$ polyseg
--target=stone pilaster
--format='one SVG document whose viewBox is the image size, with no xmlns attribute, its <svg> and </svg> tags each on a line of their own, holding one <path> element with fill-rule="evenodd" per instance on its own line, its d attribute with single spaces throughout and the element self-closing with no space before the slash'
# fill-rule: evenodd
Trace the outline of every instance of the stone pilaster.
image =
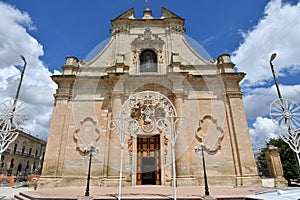
<svg viewBox="0 0 300 200">
<path fill-rule="evenodd" d="M 269 145 L 267 149 L 266 147 L 263 151 L 265 154 L 267 165 L 269 172 L 272 176 L 274 179 L 274 187 L 279 188 L 287 187 L 288 182 L 285 180 L 284 176 L 280 157 L 279 150 L 278 148 L 272 145 Z"/>
<path fill-rule="evenodd" d="M 252 147 L 244 106 L 242 99 L 242 93 L 238 84 L 239 84 L 240 80 L 244 77 L 244 73 L 223 73 L 223 77 L 225 89 L 225 102 L 227 109 L 227 121 L 230 126 L 230 130 L 229 134 L 231 139 L 231 143 L 234 154 L 234 163 L 236 170 L 236 185 L 238 186 L 261 185 L 261 181 L 257 173 L 257 170 L 253 152 Z M 247 151 L 247 154 L 243 153 Z"/>
<path fill-rule="evenodd" d="M 109 138 L 109 151 L 108 149 L 109 154 L 108 159 L 108 176 L 111 177 L 119 178 L 119 174 L 120 156 L 120 141 L 116 131 L 110 131 Z M 113 93 L 112 96 L 112 118 L 115 118 L 119 117 L 119 111 L 121 110 L 122 104 L 123 95 L 120 93 Z M 125 157 L 124 155 L 124 159 L 126 159 Z"/>
</svg>

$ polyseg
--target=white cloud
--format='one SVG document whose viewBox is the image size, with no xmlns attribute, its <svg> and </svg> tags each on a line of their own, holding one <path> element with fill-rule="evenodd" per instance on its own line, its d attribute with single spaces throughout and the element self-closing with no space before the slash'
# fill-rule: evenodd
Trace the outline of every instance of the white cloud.
<svg viewBox="0 0 300 200">
<path fill-rule="evenodd" d="M 244 101 L 247 118 L 256 121 L 250 125 L 250 132 L 254 149 L 263 148 L 266 142 L 269 138 L 278 136 L 278 131 L 276 126 L 269 117 L 270 106 L 273 100 L 277 99 L 278 97 L 275 85 L 270 85 L 273 81 L 273 77 L 270 69 L 269 60 L 272 53 L 277 53 L 277 57 L 273 62 L 277 78 L 280 76 L 291 76 L 289 75 L 300 73 L 300 21 L 300 1 L 295 5 L 287 3 L 283 3 L 283 0 L 271 0 L 265 8 L 264 15 L 254 27 L 249 30 L 241 32 L 243 41 L 237 49 L 233 52 L 232 59 L 237 66 L 238 71 L 246 72 L 247 75 L 241 85 L 244 92 Z M 280 85 L 280 89 L 281 93 L 284 98 L 293 100 L 299 104 L 300 100 L 300 79 L 295 78 L 291 81 L 295 85 Z"/>
<path fill-rule="evenodd" d="M 300 72 L 300 36 L 300 2 L 296 5 L 285 4 L 280 0 L 271 0 L 265 8 L 264 16 L 253 29 L 247 31 L 242 33 L 243 37 L 243 42 L 233 54 L 232 59 L 237 65 L 238 70 L 247 73 L 246 80 L 243 84 L 247 86 L 252 85 L 252 86 L 264 84 L 268 81 L 272 79 L 272 75 L 269 64 L 270 55 L 275 52 L 279 55 L 277 57 L 274 61 L 275 70 L 282 75 L 291 72 Z"/>
<path fill-rule="evenodd" d="M 62 75 L 62 73 L 60 71 L 56 70 L 54 70 L 53 75 Z"/>
<path fill-rule="evenodd" d="M 267 118 L 258 117 L 254 123 L 253 124 L 253 128 L 249 130 L 253 146 L 253 147 L 255 150 L 263 148 L 266 146 L 266 142 L 271 138 L 277 138 L 279 133 L 278 127 L 274 124 L 272 120 Z"/>
<path fill-rule="evenodd" d="M 270 87 L 253 88 L 255 89 L 253 89 L 248 91 L 246 96 L 244 98 L 244 103 L 247 116 L 248 119 L 255 119 L 259 116 L 268 116 L 270 108 L 271 103 L 276 99 L 278 99 L 277 93 L 275 85 L 274 85 Z M 300 102 L 300 97 L 299 93 L 300 89 L 300 85 L 286 86 L 288 85 L 279 85 L 280 90 L 282 95 L 285 99 L 289 99 L 294 101 L 296 102 Z"/>
<path fill-rule="evenodd" d="M 252 142 L 253 147 L 254 151 L 265 147 L 267 141 L 271 138 L 278 138 L 280 130 L 270 118 L 269 114 L 270 112 L 270 106 L 274 100 L 278 99 L 275 85 L 268 87 L 256 88 L 248 91 L 248 94 L 244 98 L 245 109 L 248 119 L 255 120 L 254 124 L 249 124 L 251 128 L 249 130 Z M 281 94 L 287 99 L 294 100 L 292 101 L 296 102 L 300 102 L 300 97 L 299 93 L 300 89 L 300 85 L 288 86 L 284 85 L 280 85 Z M 298 103 L 299 108 L 300 104 Z"/>
<path fill-rule="evenodd" d="M 20 79 L 20 72 L 15 66 L 23 67 L 24 63 L 20 57 L 22 54 L 26 59 L 27 65 L 20 93 L 19 99 L 25 102 L 26 106 L 28 109 L 29 118 L 23 129 L 34 135 L 38 135 L 43 139 L 47 139 L 47 137 L 53 104 L 54 100 L 52 95 L 55 91 L 56 86 L 50 78 L 51 74 L 48 69 L 44 66 L 43 62 L 39 57 L 44 55 L 43 47 L 37 40 L 30 35 L 29 31 L 36 30 L 29 15 L 3 2 L 0 2 L 0 67 L 0 103 L 9 98 L 14 98 L 16 93 L 18 84 Z"/>
<path fill-rule="evenodd" d="M 256 120 L 253 124 L 249 124 L 251 128 L 249 130 L 252 141 L 253 149 L 257 150 L 265 147 L 267 141 L 271 138 L 278 138 L 280 130 L 270 118 L 269 114 L 270 112 L 270 106 L 274 100 L 278 99 L 275 84 L 274 86 L 261 88 L 256 88 L 250 91 L 244 98 L 245 109 L 248 119 Z M 300 85 L 288 86 L 284 85 L 280 85 L 281 94 L 285 99 L 289 99 L 297 103 L 298 107 L 300 106 L 299 101 L 300 103 L 300 97 L 299 93 L 300 89 Z"/>
</svg>

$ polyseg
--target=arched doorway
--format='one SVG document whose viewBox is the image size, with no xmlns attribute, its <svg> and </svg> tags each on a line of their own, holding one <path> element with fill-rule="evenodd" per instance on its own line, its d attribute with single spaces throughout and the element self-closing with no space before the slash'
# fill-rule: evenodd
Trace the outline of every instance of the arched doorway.
<svg viewBox="0 0 300 200">
<path fill-rule="evenodd" d="M 131 163 L 129 163 L 132 173 L 133 185 L 161 185 L 164 171 L 163 165 L 165 164 L 162 160 L 164 153 L 171 152 L 170 146 L 162 145 L 166 141 L 163 141 L 170 132 L 169 127 L 164 127 L 169 118 L 176 117 L 177 115 L 176 110 L 172 102 L 164 95 L 158 92 L 150 91 L 141 91 L 143 92 L 138 92 L 130 96 L 128 100 L 124 103 L 120 111 L 120 118 L 133 120 L 135 121 L 134 125 L 136 130 L 133 137 L 131 138 L 129 143 L 133 144 L 134 153 L 132 154 Z"/>
<path fill-rule="evenodd" d="M 112 118 L 108 125 L 109 129 L 115 131 L 119 136 L 121 148 L 120 163 L 119 190 L 118 198 L 120 199 L 121 197 L 123 169 L 123 162 L 125 142 L 127 145 L 129 158 L 128 169 L 132 169 L 130 173 L 132 177 L 132 184 L 160 184 L 160 179 L 165 175 L 159 170 L 164 168 L 159 155 L 165 154 L 171 156 L 171 162 L 166 162 L 166 158 L 164 165 L 170 167 L 170 163 L 172 163 L 172 169 L 170 169 L 168 174 L 172 174 L 172 182 L 174 197 L 176 200 L 176 177 L 175 154 L 175 144 L 178 136 L 187 126 L 187 121 L 182 117 L 178 117 L 173 103 L 164 95 L 158 92 L 150 91 L 142 91 L 132 95 L 125 101 L 120 110 L 118 118 Z M 167 148 L 160 150 L 161 146 L 154 144 L 159 144 L 156 134 L 161 138 L 165 138 L 164 144 Z M 140 155 L 133 159 L 133 152 L 141 152 Z M 140 144 L 138 145 L 134 145 L 134 140 Z M 136 139 L 144 137 L 149 138 L 150 139 Z M 134 150 L 135 146 L 139 146 L 139 149 Z M 160 152 L 160 154 L 155 154 L 155 152 Z M 140 165 L 140 169 L 135 168 Z M 140 174 L 140 178 L 136 176 Z"/>
</svg>

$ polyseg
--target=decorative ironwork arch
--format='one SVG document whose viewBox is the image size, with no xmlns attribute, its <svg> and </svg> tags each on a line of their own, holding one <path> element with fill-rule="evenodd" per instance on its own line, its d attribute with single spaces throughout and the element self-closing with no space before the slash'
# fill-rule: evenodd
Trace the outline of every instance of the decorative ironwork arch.
<svg viewBox="0 0 300 200">
<path fill-rule="evenodd" d="M 164 95 L 158 92 L 150 91 L 142 91 L 144 92 L 139 92 L 132 95 L 127 99 L 121 108 L 119 115 L 120 118 L 125 118 L 129 119 L 134 120 L 138 123 L 138 129 L 141 129 L 143 132 L 148 133 L 155 131 L 156 129 L 160 127 L 158 123 L 159 120 L 167 119 L 169 117 L 177 117 L 177 113 L 175 108 L 172 102 Z"/>
<path fill-rule="evenodd" d="M 173 187 L 174 199 L 176 200 L 176 180 L 175 157 L 175 145 L 178 135 L 182 133 L 187 126 L 187 121 L 182 117 L 178 117 L 176 110 L 172 102 L 164 95 L 158 92 L 152 91 L 143 91 L 134 94 L 129 97 L 123 104 L 119 113 L 119 117 L 113 119 L 109 122 L 108 127 L 109 129 L 115 131 L 119 135 L 120 139 L 121 148 L 120 165 L 120 174 L 118 198 L 119 200 L 121 199 L 122 177 L 122 171 L 124 148 L 128 135 L 130 136 L 136 133 L 140 128 L 143 132 L 148 133 L 157 130 L 162 132 L 169 137 L 171 142 L 172 148 L 172 160 L 173 182 Z"/>
</svg>

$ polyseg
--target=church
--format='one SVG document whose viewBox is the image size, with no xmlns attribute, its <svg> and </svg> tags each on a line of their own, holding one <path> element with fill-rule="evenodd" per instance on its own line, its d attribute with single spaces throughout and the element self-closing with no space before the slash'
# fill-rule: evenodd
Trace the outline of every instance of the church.
<svg viewBox="0 0 300 200">
<path fill-rule="evenodd" d="M 111 21 L 111 38 L 104 44 L 94 50 L 88 60 L 80 60 L 73 56 L 67 57 L 61 75 L 53 75 L 52 79 L 59 87 L 54 95 L 55 99 L 42 175 L 39 181 L 39 188 L 49 188 L 67 186 L 85 186 L 88 173 L 89 155 L 92 154 L 91 169 L 91 185 L 102 187 L 116 187 L 121 180 L 122 186 L 154 185 L 169 186 L 203 186 L 204 169 L 202 161 L 202 151 L 205 160 L 208 185 L 225 186 L 257 186 L 262 184 L 257 171 L 253 152 L 239 83 L 245 77 L 245 73 L 235 71 L 229 54 L 224 54 L 214 59 L 207 58 L 185 34 L 184 19 L 165 8 L 162 9 L 160 18 L 153 18 L 151 9 L 146 8 L 142 18 L 135 18 L 134 9 L 130 9 Z"/>
</svg>

